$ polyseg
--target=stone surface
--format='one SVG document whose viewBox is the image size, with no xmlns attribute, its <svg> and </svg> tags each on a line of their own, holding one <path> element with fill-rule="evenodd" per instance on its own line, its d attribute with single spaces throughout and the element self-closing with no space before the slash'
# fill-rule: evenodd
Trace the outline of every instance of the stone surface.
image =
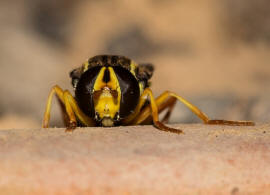
<svg viewBox="0 0 270 195">
<path fill-rule="evenodd" d="M 200 124 L 186 125 L 172 125 L 183 130 L 186 133 L 181 135 L 159 131 L 151 126 L 140 126 L 105 128 L 80 128 L 71 133 L 66 133 L 64 129 L 53 128 L 48 130 L 42 129 L 0 130 L 0 194 L 46 194 L 50 193 L 59 194 L 195 194 L 270 194 L 270 124 L 262 124 L 252 127 L 212 126 Z"/>
</svg>

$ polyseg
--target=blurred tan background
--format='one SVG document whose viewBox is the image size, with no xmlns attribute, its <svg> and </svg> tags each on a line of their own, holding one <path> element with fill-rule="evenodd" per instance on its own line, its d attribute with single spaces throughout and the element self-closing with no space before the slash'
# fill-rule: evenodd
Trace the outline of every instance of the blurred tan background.
<svg viewBox="0 0 270 195">
<path fill-rule="evenodd" d="M 152 87 L 156 96 L 165 90 L 171 90 L 191 101 L 211 117 L 238 120 L 254 120 L 258 122 L 268 122 L 270 118 L 270 92 L 269 88 L 270 80 L 270 11 L 270 2 L 266 0 L 171 0 L 138 0 L 134 1 L 106 0 L 95 1 L 91 0 L 14 0 L 8 1 L 2 0 L 0 4 L 0 87 L 1 91 L 0 100 L 0 129 L 11 128 L 40 127 L 47 97 L 51 87 L 56 84 L 72 91 L 70 83 L 69 72 L 90 57 L 99 54 L 117 54 L 124 55 L 138 62 L 150 62 L 156 65 L 156 70 L 152 79 Z M 198 122 L 198 119 L 179 103 L 172 117 L 171 122 L 183 123 Z M 60 127 L 62 124 L 58 105 L 54 105 L 51 125 Z"/>
</svg>

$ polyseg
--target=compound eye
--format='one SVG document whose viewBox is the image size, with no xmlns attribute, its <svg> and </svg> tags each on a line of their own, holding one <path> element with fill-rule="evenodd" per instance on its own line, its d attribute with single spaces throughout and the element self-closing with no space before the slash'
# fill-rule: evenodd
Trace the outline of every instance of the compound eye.
<svg viewBox="0 0 270 195">
<path fill-rule="evenodd" d="M 91 117 L 95 117 L 94 108 L 93 95 L 92 91 L 93 91 L 94 84 L 99 73 L 102 67 L 101 66 L 97 66 L 89 69 L 81 75 L 81 76 L 77 84 L 75 91 L 75 97 L 79 106 L 84 113 Z"/>
<path fill-rule="evenodd" d="M 120 109 L 119 114 L 121 119 L 127 116 L 132 113 L 135 109 L 138 103 L 140 95 L 139 84 L 137 80 L 133 74 L 125 68 L 121 66 L 113 66 L 114 71 L 117 77 L 120 86 L 121 92 L 121 96 Z"/>
</svg>

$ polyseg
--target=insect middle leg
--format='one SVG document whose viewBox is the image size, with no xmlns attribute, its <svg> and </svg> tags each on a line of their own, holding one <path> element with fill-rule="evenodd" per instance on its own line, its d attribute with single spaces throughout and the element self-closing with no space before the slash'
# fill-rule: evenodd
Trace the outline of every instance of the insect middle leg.
<svg viewBox="0 0 270 195">
<path fill-rule="evenodd" d="M 175 97 L 170 97 L 163 101 L 160 101 L 160 97 L 157 97 L 155 100 L 156 103 L 158 108 L 158 112 L 159 114 L 165 110 L 167 110 L 166 113 L 162 119 L 161 118 L 161 123 L 168 123 L 169 119 L 174 108 L 177 100 Z M 138 119 L 139 115 L 143 118 L 145 118 L 145 113 L 148 117 L 143 121 L 139 122 L 141 124 L 152 124 L 152 115 L 143 111 L 144 110 L 143 108 L 137 117 Z M 137 120 L 135 119 L 133 122 L 134 122 Z M 148 108 L 150 109 L 150 107 Z M 150 111 L 152 110 L 148 110 Z M 135 116 L 134 118 L 136 118 Z"/>
<path fill-rule="evenodd" d="M 156 102 L 158 105 L 165 101 L 169 98 L 172 97 L 176 98 L 177 99 L 185 105 L 195 114 L 206 124 L 220 124 L 225 125 L 244 126 L 251 126 L 255 125 L 255 123 L 251 121 L 240 121 L 220 120 L 212 120 L 204 113 L 195 106 L 180 96 L 172 92 L 166 91 L 160 95 L 157 99 Z M 139 116 L 135 119 L 135 123 L 137 124 L 142 122 L 143 121 L 151 114 L 151 110 L 150 106 L 147 106 L 146 108 L 142 110 L 140 116 Z"/>
<path fill-rule="evenodd" d="M 179 129 L 170 128 L 159 121 L 159 118 L 158 113 L 167 108 L 169 108 L 169 110 L 167 116 L 168 118 L 173 107 L 175 100 L 174 96 L 167 101 L 160 101 L 159 97 L 155 100 L 151 90 L 152 89 L 146 88 L 140 98 L 139 103 L 135 110 L 133 114 L 123 121 L 123 124 L 130 125 L 135 125 L 142 124 L 150 115 L 154 124 L 158 129 L 175 133 L 183 133 L 183 131 Z M 146 107 L 149 107 L 149 113 L 142 113 L 141 110 L 145 103 L 148 98 L 149 98 L 150 103 L 151 104 Z M 137 120 L 139 119 L 144 119 L 142 120 Z M 166 120 L 166 115 L 165 118 Z"/>
<path fill-rule="evenodd" d="M 76 128 L 77 121 L 76 123 L 76 117 L 85 125 L 90 126 L 94 126 L 94 121 L 83 113 L 78 106 L 76 102 L 76 101 L 68 90 L 63 91 L 58 85 L 55 85 L 51 90 L 49 95 L 48 98 L 44 115 L 42 127 L 44 128 L 48 128 L 49 126 L 50 114 L 52 102 L 53 95 L 56 94 L 61 103 L 63 103 L 65 107 L 65 109 L 69 119 L 69 124 L 66 129 L 72 129 Z"/>
<path fill-rule="evenodd" d="M 164 109 L 168 108 L 168 109 L 165 115 L 161 121 L 163 123 L 168 123 L 169 119 L 174 108 L 176 103 L 177 99 L 173 97 L 169 97 L 166 101 L 163 101 L 164 105 L 163 107 L 161 106 L 159 106 L 159 113 L 163 111 Z"/>
</svg>

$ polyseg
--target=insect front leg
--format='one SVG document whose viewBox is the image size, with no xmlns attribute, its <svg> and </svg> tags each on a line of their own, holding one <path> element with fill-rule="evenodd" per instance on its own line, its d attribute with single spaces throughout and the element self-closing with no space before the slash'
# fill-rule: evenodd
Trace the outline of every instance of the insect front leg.
<svg viewBox="0 0 270 195">
<path fill-rule="evenodd" d="M 76 102 L 76 101 L 68 90 L 63 91 L 58 85 L 55 85 L 51 90 L 49 94 L 48 98 L 44 115 L 42 127 L 44 128 L 48 128 L 49 126 L 50 114 L 52 102 L 53 95 L 56 93 L 57 97 L 64 106 L 69 119 L 69 122 L 67 126 L 67 129 L 72 129 L 76 128 L 76 119 L 78 118 L 84 125 L 89 126 L 94 126 L 94 121 L 83 113 L 78 106 Z"/>
<path fill-rule="evenodd" d="M 74 98 L 71 93 L 67 90 L 65 90 L 63 96 L 64 94 L 64 99 L 66 107 L 67 114 L 70 116 L 70 121 L 72 122 L 74 121 L 72 117 L 72 113 L 75 113 L 75 120 L 76 122 L 76 117 L 78 118 L 80 122 L 81 122 L 85 125 L 90 127 L 91 126 L 95 126 L 96 124 L 93 119 L 84 114 L 81 110 L 77 104 L 76 100 Z M 67 110 L 70 109 L 70 111 Z"/>
<path fill-rule="evenodd" d="M 63 91 L 58 85 L 55 85 L 51 90 L 48 97 L 47 101 L 44 115 L 43 120 L 42 126 L 43 128 L 47 128 L 49 127 L 50 115 L 52 103 L 52 99 L 54 94 L 56 94 L 56 95 L 60 102 L 64 104 Z"/>
</svg>

